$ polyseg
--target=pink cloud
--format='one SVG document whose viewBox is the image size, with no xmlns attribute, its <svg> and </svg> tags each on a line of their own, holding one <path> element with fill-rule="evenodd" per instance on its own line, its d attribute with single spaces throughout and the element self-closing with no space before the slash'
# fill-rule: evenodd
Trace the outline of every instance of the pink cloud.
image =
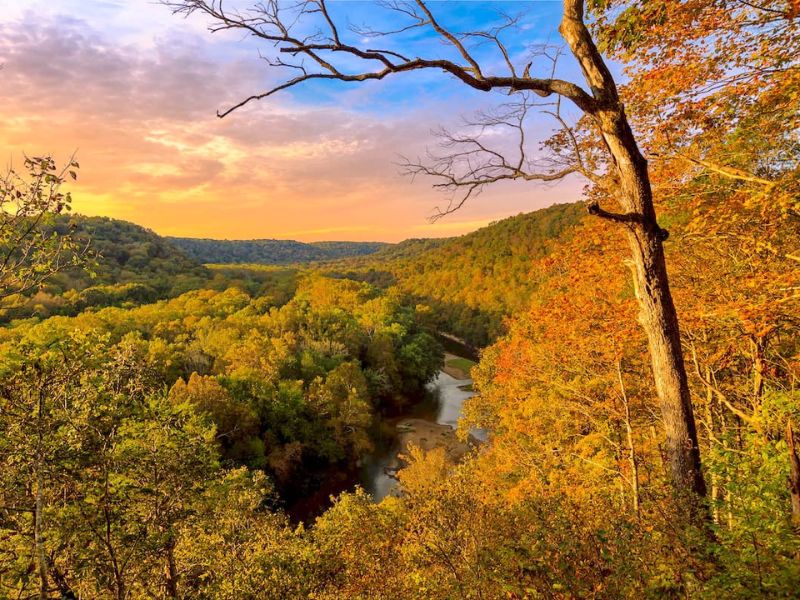
<svg viewBox="0 0 800 600">
<path fill-rule="evenodd" d="M 392 117 L 352 109 L 353 102 L 362 106 L 369 91 L 357 88 L 338 107 L 312 108 L 285 96 L 268 103 L 255 104 L 220 121 L 214 111 L 266 84 L 263 64 L 248 53 L 232 51 L 227 41 L 217 42 L 192 33 L 163 32 L 149 44 L 118 43 L 95 25 L 75 18 L 30 16 L 0 24 L 0 51 L 4 92 L 0 100 L 0 112 L 11 117 L 0 122 L 0 138 L 10 158 L 21 153 L 53 153 L 64 158 L 77 148 L 82 171 L 74 192 L 77 211 L 128 219 L 166 234 L 237 238 L 290 236 L 308 239 L 340 238 L 398 240 L 408 237 L 451 235 L 475 228 L 481 222 L 577 198 L 579 187 L 574 181 L 554 189 L 510 184 L 488 190 L 442 227 L 426 226 L 426 218 L 442 199 L 423 179 L 414 184 L 399 175 L 394 164 L 400 154 L 416 156 L 432 141 L 429 132 L 445 114 L 454 123 L 453 109 L 433 98 Z"/>
</svg>

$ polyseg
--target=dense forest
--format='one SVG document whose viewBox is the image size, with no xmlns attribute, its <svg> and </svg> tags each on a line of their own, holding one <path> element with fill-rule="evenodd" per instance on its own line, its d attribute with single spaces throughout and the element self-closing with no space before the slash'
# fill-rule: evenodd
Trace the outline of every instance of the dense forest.
<svg viewBox="0 0 800 600">
<path fill-rule="evenodd" d="M 128 307 L 178 295 L 192 289 L 222 289 L 232 285 L 253 293 L 276 293 L 280 287 L 275 278 L 281 279 L 298 268 L 283 270 L 269 266 L 321 261 L 317 268 L 329 276 L 360 280 L 385 288 L 396 286 L 433 308 L 437 328 L 463 338 L 472 346 L 483 347 L 503 331 L 503 318 L 525 306 L 541 282 L 531 267 L 532 261 L 549 253 L 548 240 L 569 235 L 585 214 L 584 207 L 573 204 L 563 204 L 498 222 L 459 238 L 409 240 L 396 245 L 384 244 L 325 242 L 306 244 L 280 240 L 224 241 L 164 237 L 132 223 L 101 217 L 68 216 L 56 218 L 50 228 L 60 236 L 69 231 L 79 243 L 88 245 L 92 250 L 91 265 L 62 270 L 40 287 L 23 295 L 13 295 L 3 300 L 2 317 L 5 321 L 33 316 L 74 315 L 86 309 L 113 306 Z M 325 252 L 310 253 L 307 247 L 324 248 Z M 504 287 L 493 285 L 498 278 L 508 283 Z"/>
<path fill-rule="evenodd" d="M 488 184 L 505 179 L 543 181 L 579 174 L 588 181 L 583 199 L 504 219 L 465 236 L 438 240 L 413 239 L 363 255 L 287 265 L 199 263 L 146 229 L 111 220 L 69 217 L 71 175 L 49 158 L 26 158 L 24 173 L 6 176 L 0 189 L 0 299 L 5 303 L 0 338 L 0 598 L 192 598 L 437 599 L 798 598 L 800 578 L 800 5 L 791 0 L 563 1 L 563 46 L 582 67 L 579 83 L 535 77 L 502 42 L 506 27 L 456 35 L 436 19 L 438 4 L 382 4 L 392 18 L 389 32 L 341 29 L 329 3 L 259 4 L 248 13 L 232 13 L 219 2 L 176 0 L 167 3 L 180 14 L 202 13 L 217 28 L 238 30 L 283 53 L 267 63 L 292 73 L 284 89 L 315 77 L 356 82 L 429 69 L 454 75 L 455 84 L 522 99 L 472 135 L 445 139 L 450 156 L 415 170 L 455 193 L 453 211 Z M 412 418 L 443 401 L 434 392 L 449 366 L 472 364 L 443 350 L 454 337 L 479 348 L 479 361 L 459 385 L 473 395 L 462 405 L 457 428 L 401 445 Z M 582 115 L 568 124 L 556 102 L 542 106 L 561 123 L 538 151 L 551 153 L 550 171 L 540 173 L 516 153 L 525 143 L 495 152 L 490 131 L 521 132 L 532 96 L 569 101 Z M 356 474 L 387 444 L 398 457 L 395 492 L 378 499 L 363 489 Z M 441 41 L 443 58 L 362 41 L 382 37 L 412 45 L 421 30 Z M 475 57 L 488 47 L 498 51 L 491 68 Z M 625 70 L 618 87 L 604 57 Z M 311 38 L 294 37 L 298 24 L 313 24 Z M 457 456 L 448 450 L 453 434 L 464 444 Z M 507 65 L 511 77 L 486 74 Z"/>
<path fill-rule="evenodd" d="M 331 260 L 344 257 L 366 255 L 379 251 L 389 244 L 378 242 L 317 242 L 305 243 L 296 241 L 267 239 L 259 240 L 219 240 L 176 237 L 168 237 L 167 240 L 195 261 L 202 263 L 240 263 L 278 265 L 286 265 L 294 263 Z"/>
<path fill-rule="evenodd" d="M 544 272 L 535 266 L 551 252 L 553 239 L 565 241 L 571 238 L 586 213 L 585 207 L 577 204 L 563 204 L 503 220 L 458 238 L 442 240 L 410 240 L 359 260 L 350 260 L 330 266 L 329 274 L 363 279 L 377 285 L 397 286 L 433 308 L 439 328 L 464 339 L 473 346 L 482 347 L 494 340 L 503 330 L 503 319 L 527 306 L 539 287 L 547 284 Z"/>
<path fill-rule="evenodd" d="M 86 309 L 110 306 L 132 306 L 202 288 L 223 289 L 232 283 L 227 276 L 236 277 L 236 264 L 242 264 L 247 271 L 246 282 L 233 281 L 255 293 L 254 281 L 268 279 L 271 268 L 261 269 L 253 265 L 287 265 L 306 262 L 335 260 L 343 257 L 367 255 L 392 246 L 384 243 L 354 242 L 324 242 L 304 243 L 287 240 L 264 240 L 236 241 L 165 237 L 133 223 L 105 217 L 88 217 L 80 215 L 57 215 L 47 219 L 46 232 L 59 236 L 69 235 L 79 247 L 89 249 L 89 263 L 61 270 L 35 289 L 3 298 L 0 304 L 0 320 L 5 322 L 34 315 L 44 317 L 57 314 L 74 315 Z M 206 267 L 207 263 L 226 266 Z"/>
<path fill-rule="evenodd" d="M 34 315 L 43 317 L 55 314 L 76 314 L 88 308 L 152 302 L 159 298 L 176 296 L 186 291 L 207 285 L 212 274 L 200 264 L 190 259 L 159 235 L 135 224 L 110 218 L 60 214 L 47 218 L 44 235 L 70 236 L 78 247 L 88 249 L 87 263 L 63 269 L 36 287 L 0 298 L 0 320 L 5 321 Z"/>
</svg>

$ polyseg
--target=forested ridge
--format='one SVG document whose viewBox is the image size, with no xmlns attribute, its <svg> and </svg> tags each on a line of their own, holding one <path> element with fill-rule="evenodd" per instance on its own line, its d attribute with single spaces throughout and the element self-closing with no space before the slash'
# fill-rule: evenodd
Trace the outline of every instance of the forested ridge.
<svg viewBox="0 0 800 600">
<path fill-rule="evenodd" d="M 90 250 L 89 266 L 62 270 L 37 288 L 5 298 L 0 306 L 0 318 L 6 321 L 35 315 L 44 317 L 54 314 L 75 314 L 89 308 L 111 306 L 131 306 L 177 295 L 190 290 L 204 287 L 217 289 L 228 284 L 219 282 L 225 272 L 235 273 L 235 266 L 210 270 L 202 265 L 209 263 L 235 265 L 287 265 L 370 254 L 392 245 L 383 243 L 359 242 L 321 242 L 305 243 L 288 240 L 260 240 L 238 241 L 164 237 L 134 223 L 105 217 L 90 217 L 74 215 L 57 215 L 48 219 L 47 232 L 60 236 L 69 234 L 77 244 Z M 254 280 L 263 279 L 270 269 L 250 268 L 247 277 L 251 291 Z"/>
<path fill-rule="evenodd" d="M 64 188 L 71 178 L 48 158 L 27 160 L 28 178 L 7 178 L 0 189 L 0 251 L 19 273 L 0 268 L 0 294 L 6 311 L 0 333 L 0 598 L 181 598 L 438 599 L 797 598 L 800 584 L 800 7 L 794 0 L 743 2 L 732 0 L 564 0 L 560 35 L 583 71 L 578 83 L 534 76 L 504 45 L 508 15 L 499 15 L 504 27 L 454 36 L 435 16 L 441 7 L 423 2 L 381 5 L 393 17 L 390 32 L 337 28 L 337 14 L 323 1 L 293 5 L 257 4 L 250 13 L 233 13 L 217 2 L 174 0 L 167 4 L 181 14 L 201 13 L 219 28 L 240 30 L 280 53 L 267 64 L 290 72 L 289 82 L 227 110 L 226 114 L 314 77 L 356 82 L 424 69 L 455 75 L 456 84 L 513 97 L 500 112 L 481 113 L 477 134 L 445 135 L 446 157 L 407 167 L 454 194 L 440 218 L 500 180 L 548 181 L 580 174 L 588 183 L 582 198 L 498 221 L 465 236 L 438 240 L 411 239 L 366 255 L 286 265 L 198 263 L 145 229 L 107 219 L 72 220 Z M 453 381 L 474 394 L 462 405 L 457 430 L 399 445 L 416 416 L 441 401 L 432 392 L 449 360 L 437 338 L 444 332 L 480 348 L 470 381 Z M 555 116 L 559 126 L 537 151 L 550 151 L 549 171 L 534 171 L 521 143 L 495 151 L 496 130 L 524 133 L 525 114 L 537 107 Z M 360 487 L 357 475 L 385 445 L 398 456 L 396 491 L 379 500 Z M 371 40 L 410 33 L 411 47 L 422 29 L 451 51 L 435 60 Z M 604 56 L 624 69 L 624 85 L 617 85 Z M 487 47 L 499 52 L 489 68 L 475 57 Z M 297 23 L 314 25 L 310 39 L 293 36 Z M 448 452 L 449 434 L 459 436 L 464 452 Z M 568 124 L 560 99 L 580 113 Z M 495 63 L 509 67 L 510 77 L 492 75 Z"/>
<path fill-rule="evenodd" d="M 150 302 L 163 297 L 173 296 L 207 284 L 212 274 L 200 264 L 189 258 L 162 237 L 143 227 L 129 222 L 103 217 L 88 217 L 80 215 L 57 215 L 47 219 L 45 229 L 48 235 L 65 236 L 69 234 L 78 246 L 89 250 L 88 264 L 65 269 L 55 274 L 40 286 L 3 298 L 0 302 L 0 317 L 3 321 L 35 315 L 44 317 L 54 314 L 75 314 L 87 308 Z"/>
<path fill-rule="evenodd" d="M 345 241 L 311 242 L 307 243 L 290 240 L 265 239 L 261 240 L 220 240 L 178 237 L 167 237 L 166 240 L 200 263 L 240 263 L 278 265 L 286 265 L 294 263 L 331 260 L 349 256 L 367 255 L 376 252 L 389 245 L 381 242 L 349 242 Z"/>
<path fill-rule="evenodd" d="M 546 257 L 555 245 L 567 243 L 587 212 L 580 203 L 567 203 L 508 218 L 461 237 L 441 240 L 410 240 L 363 258 L 348 260 L 339 265 L 332 265 L 330 273 L 365 279 L 377 285 L 395 285 L 433 307 L 439 329 L 464 339 L 473 346 L 482 347 L 494 340 L 503 330 L 503 318 L 527 306 L 532 296 L 546 282 L 539 260 Z"/>
<path fill-rule="evenodd" d="M 254 293 L 259 289 L 256 281 L 280 272 L 277 266 L 326 261 L 317 268 L 330 275 L 359 279 L 382 287 L 397 286 L 433 308 L 439 329 L 463 338 L 473 346 L 482 347 L 500 335 L 504 317 L 524 306 L 541 281 L 533 260 L 550 252 L 549 240 L 568 237 L 586 212 L 584 207 L 575 203 L 559 205 L 500 221 L 459 238 L 415 239 L 391 245 L 351 242 L 322 242 L 307 244 L 285 240 L 227 241 L 207 240 L 163 237 L 133 223 L 102 217 L 66 216 L 55 219 L 50 228 L 60 236 L 69 231 L 79 242 L 92 248 L 89 268 L 73 268 L 59 273 L 38 289 L 3 300 L 2 316 L 6 321 L 34 315 L 44 317 L 54 314 L 75 315 L 82 310 L 112 306 L 131 306 L 201 288 L 220 289 L 233 283 Z M 307 247 L 324 248 L 324 253 L 307 252 Z M 496 286 L 499 277 L 508 285 Z"/>
</svg>

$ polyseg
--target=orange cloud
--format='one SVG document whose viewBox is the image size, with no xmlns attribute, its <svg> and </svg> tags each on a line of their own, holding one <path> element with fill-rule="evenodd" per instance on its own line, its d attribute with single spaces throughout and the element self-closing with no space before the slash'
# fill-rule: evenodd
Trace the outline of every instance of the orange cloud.
<svg viewBox="0 0 800 600">
<path fill-rule="evenodd" d="M 452 113 L 442 106 L 410 107 L 405 113 L 388 116 L 338 107 L 316 108 L 284 98 L 246 108 L 221 121 L 214 116 L 216 109 L 264 84 L 263 66 L 247 53 L 237 53 L 191 34 L 165 33 L 148 44 L 117 43 L 93 24 L 81 20 L 24 16 L 17 20 L 0 24 L 0 51 L 4 92 L 0 98 L 0 140 L 9 160 L 27 154 L 53 154 L 65 160 L 76 149 L 82 172 L 73 192 L 77 212 L 106 215 L 133 221 L 163 234 L 219 238 L 295 238 L 304 240 L 337 239 L 398 241 L 410 237 L 455 235 L 507 215 L 577 198 L 579 184 L 571 181 L 557 188 L 509 185 L 488 190 L 453 218 L 430 225 L 425 219 L 442 200 L 424 179 L 413 184 L 396 173 L 397 154 L 420 155 L 441 115 Z"/>
</svg>

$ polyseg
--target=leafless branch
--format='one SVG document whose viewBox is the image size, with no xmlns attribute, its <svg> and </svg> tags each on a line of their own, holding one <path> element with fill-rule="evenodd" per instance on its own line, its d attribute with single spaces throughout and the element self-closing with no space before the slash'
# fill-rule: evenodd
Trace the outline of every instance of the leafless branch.
<svg viewBox="0 0 800 600">
<path fill-rule="evenodd" d="M 451 197 L 446 207 L 436 207 L 431 218 L 434 221 L 459 209 L 470 199 L 481 193 L 484 186 L 501 181 L 526 181 L 555 182 L 573 174 L 582 175 L 594 181 L 601 181 L 600 176 L 588 170 L 581 156 L 581 150 L 572 130 L 563 116 L 559 102 L 535 103 L 528 94 L 522 93 L 517 101 L 506 103 L 490 111 L 479 112 L 473 119 L 463 119 L 461 128 L 456 133 L 443 128 L 433 133 L 439 138 L 439 153 L 429 151 L 424 159 L 420 158 L 413 161 L 404 158 L 400 165 L 404 173 L 412 177 L 424 175 L 435 179 L 434 188 L 449 193 Z M 535 161 L 531 156 L 527 131 L 531 114 L 542 108 L 543 114 L 553 116 L 560 127 L 567 131 L 567 137 L 575 142 L 570 152 Z"/>
<path fill-rule="evenodd" d="M 389 1 L 379 4 L 408 20 L 405 25 L 390 31 L 376 31 L 365 26 L 351 30 L 369 38 L 386 38 L 417 28 L 429 28 L 441 38 L 445 44 L 459 56 L 458 60 L 440 57 L 421 57 L 409 58 L 397 51 L 364 48 L 344 40 L 329 11 L 325 0 L 306 0 L 286 6 L 277 0 L 256 3 L 247 11 L 227 10 L 221 0 L 161 0 L 177 14 L 186 15 L 200 13 L 212 18 L 211 31 L 237 30 L 272 45 L 277 52 L 308 59 L 306 71 L 263 92 L 254 94 L 218 113 L 221 118 L 253 101 L 260 100 L 309 80 L 322 79 L 355 82 L 383 79 L 387 76 L 422 69 L 434 69 L 450 74 L 475 89 L 483 91 L 502 89 L 513 91 L 531 91 L 545 97 L 554 94 L 568 98 L 586 113 L 593 113 L 598 105 L 592 95 L 575 83 L 551 77 L 545 78 L 531 77 L 528 71 L 520 78 L 499 36 L 504 27 L 484 32 L 453 33 L 439 22 L 423 0 L 412 2 Z M 503 56 L 510 75 L 487 75 L 463 40 L 478 37 L 493 40 Z M 361 70 L 351 70 L 352 59 L 357 59 L 365 67 Z M 276 66 L 289 67 L 285 63 Z M 294 69 L 302 67 L 295 63 Z"/>
<path fill-rule="evenodd" d="M 600 159 L 583 157 L 589 136 L 595 136 L 602 111 L 617 110 L 620 105 L 615 84 L 585 26 L 583 0 L 566 1 L 560 30 L 583 71 L 583 78 L 590 91 L 575 83 L 555 77 L 561 49 L 548 43 L 534 48 L 523 64 L 514 64 L 517 59 L 502 40 L 505 33 L 518 25 L 520 17 L 499 13 L 499 23 L 480 31 L 454 31 L 443 23 L 425 0 L 382 0 L 375 5 L 393 14 L 395 26 L 384 30 L 365 25 L 340 27 L 326 0 L 302 0 L 289 4 L 274 0 L 257 1 L 247 9 L 228 9 L 221 0 L 161 0 L 180 15 L 202 14 L 211 19 L 211 32 L 236 30 L 267 44 L 274 56 L 268 59 L 268 65 L 293 73 L 287 79 L 261 92 L 252 94 L 217 113 L 222 118 L 250 103 L 312 80 L 362 82 L 419 70 L 436 70 L 454 77 L 474 89 L 487 92 L 502 91 L 520 98 L 491 114 L 483 113 L 477 122 L 465 122 L 466 133 L 437 132 L 444 153 L 428 153 L 426 160 L 403 161 L 403 169 L 411 176 L 422 174 L 435 178 L 435 188 L 451 193 L 451 200 L 444 209 L 437 207 L 433 220 L 453 212 L 492 183 L 511 180 L 554 182 L 576 173 L 600 185 L 613 181 L 614 168 Z M 559 132 L 555 137 L 561 146 L 556 152 L 553 144 L 544 146 L 552 155 L 548 161 L 532 161 L 527 147 L 526 120 L 533 106 L 532 93 L 549 101 L 537 106 L 556 121 Z M 412 42 L 402 35 L 419 31 L 435 34 L 444 50 L 437 54 L 427 45 L 417 48 L 420 54 L 415 56 Z M 562 98 L 570 101 L 584 114 L 581 132 L 562 115 Z M 498 52 L 502 73 L 493 73 L 491 60 L 481 65 L 476 51 L 482 44 Z M 493 145 L 490 133 L 502 129 L 505 139 L 515 139 L 516 145 Z M 626 215 L 614 215 L 598 208 L 594 214 L 625 223 Z M 372 48 L 374 39 L 383 39 L 385 49 Z M 406 46 L 401 52 L 391 47 L 398 39 Z M 534 63 L 543 76 L 535 77 L 530 74 Z M 596 146 L 611 157 L 609 147 Z M 598 175 L 598 167 L 611 174 Z"/>
</svg>

